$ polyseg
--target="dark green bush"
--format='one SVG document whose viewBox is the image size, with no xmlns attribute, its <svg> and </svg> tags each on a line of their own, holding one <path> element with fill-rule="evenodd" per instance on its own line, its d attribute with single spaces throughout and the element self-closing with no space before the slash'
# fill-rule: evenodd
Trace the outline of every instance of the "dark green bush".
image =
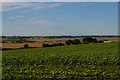
<svg viewBox="0 0 120 80">
<path fill-rule="evenodd" d="M 103 40 L 99 40 L 98 43 L 103 43 L 104 41 Z"/>
<path fill-rule="evenodd" d="M 52 46 L 60 46 L 56 43 L 52 44 L 50 45 Z"/>
<path fill-rule="evenodd" d="M 16 43 L 20 43 L 27 42 L 31 42 L 24 39 L 20 39 L 16 41 Z"/>
<path fill-rule="evenodd" d="M 65 42 L 66 45 L 70 45 L 74 42 L 71 40 L 69 40 Z"/>
<path fill-rule="evenodd" d="M 6 43 L 6 41 L 2 41 L 2 43 Z"/>
<path fill-rule="evenodd" d="M 80 44 L 81 43 L 79 39 L 74 39 L 72 44 Z"/>
<path fill-rule="evenodd" d="M 22 41 L 18 41 L 20 40 L 16 41 L 16 43 L 22 43 Z"/>
<path fill-rule="evenodd" d="M 97 41 L 97 39 L 93 39 L 92 37 L 87 37 L 83 38 L 83 43 L 85 44 L 92 43 L 96 43 Z"/>
<path fill-rule="evenodd" d="M 49 47 L 60 46 L 64 46 L 64 44 L 62 43 L 57 43 L 53 44 L 49 45 L 51 44 L 43 44 L 42 47 Z"/>
<path fill-rule="evenodd" d="M 66 44 L 62 43 L 57 44 L 60 46 L 64 46 Z"/>
<path fill-rule="evenodd" d="M 24 44 L 24 48 L 29 48 L 29 45 L 28 44 Z"/>
<path fill-rule="evenodd" d="M 41 46 L 44 47 L 50 47 L 50 45 L 49 44 L 45 44 L 45 43 Z"/>
<path fill-rule="evenodd" d="M 64 43 L 67 45 L 76 44 L 80 44 L 81 43 L 79 39 L 75 39 L 73 40 L 69 40 Z"/>
</svg>

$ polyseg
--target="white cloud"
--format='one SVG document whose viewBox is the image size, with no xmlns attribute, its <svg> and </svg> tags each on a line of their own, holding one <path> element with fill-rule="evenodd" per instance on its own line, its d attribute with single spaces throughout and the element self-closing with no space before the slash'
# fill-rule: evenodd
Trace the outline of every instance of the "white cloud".
<svg viewBox="0 0 120 80">
<path fill-rule="evenodd" d="M 48 3 L 35 3 L 21 2 L 6 2 L 2 3 L 2 9 L 0 9 L 0 11 L 8 11 L 17 9 L 26 8 L 30 8 L 34 10 L 46 8 L 49 8 L 58 7 L 62 4 L 60 3 L 50 3 L 52 4 Z"/>
<path fill-rule="evenodd" d="M 120 0 L 1 0 L 4 2 L 118 2 Z"/>
<path fill-rule="evenodd" d="M 2 8 L 0 8 L 0 11 L 7 11 L 19 9 L 24 8 L 29 8 L 33 10 L 36 10 L 45 8 L 49 8 L 58 7 L 62 5 L 63 4 L 65 3 L 58 3 L 61 2 L 99 2 L 97 1 L 102 2 L 118 2 L 118 0 L 99 0 L 101 1 L 97 0 L 52 0 L 46 1 L 48 0 L 44 1 L 46 0 L 39 2 L 35 1 L 37 2 L 33 1 L 35 2 L 26 2 L 22 1 L 24 2 L 19 2 L 19 0 L 18 1 L 16 0 L 16 2 L 14 2 L 15 0 L 13 2 L 13 0 L 9 2 L 9 0 L 5 1 L 2 3 Z M 82 7 L 88 6 L 84 4 L 80 5 Z M 49 1 L 54 2 L 59 2 L 57 3 L 49 3 Z"/>
<path fill-rule="evenodd" d="M 58 23 L 46 20 L 41 20 L 35 17 L 33 17 L 24 21 L 29 24 L 34 24 L 39 25 L 45 27 L 51 27 L 58 26 L 60 24 Z"/>
<path fill-rule="evenodd" d="M 40 25 L 44 27 L 52 27 L 58 25 L 58 23 L 56 23 L 48 21 L 36 20 L 35 20 L 30 23 L 35 24 L 36 24 Z"/>
<path fill-rule="evenodd" d="M 9 17 L 9 19 L 13 19 L 24 18 L 24 16 L 17 16 L 13 17 Z"/>
<path fill-rule="evenodd" d="M 54 22 L 46 20 L 41 20 L 35 17 L 32 17 L 32 18 L 20 20 L 16 20 L 16 21 L 19 25 L 20 24 L 24 23 L 22 24 L 26 23 L 24 24 L 30 24 L 44 27 L 54 27 L 59 25 L 59 23 Z M 15 19 L 17 17 L 12 17 L 10 18 Z"/>
</svg>

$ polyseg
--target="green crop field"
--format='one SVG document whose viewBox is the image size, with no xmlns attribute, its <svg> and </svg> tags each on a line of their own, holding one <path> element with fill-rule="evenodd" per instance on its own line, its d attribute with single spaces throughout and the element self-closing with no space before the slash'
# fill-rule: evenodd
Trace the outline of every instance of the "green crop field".
<svg viewBox="0 0 120 80">
<path fill-rule="evenodd" d="M 1 40 L 4 42 L 15 42 L 19 40 L 17 40 Z"/>
<path fill-rule="evenodd" d="M 120 79 L 120 62 L 118 52 L 118 43 L 97 43 L 95 44 L 83 44 L 77 45 L 61 46 L 55 47 L 37 48 L 31 48 L 25 49 L 13 50 L 3 51 L 2 54 L 3 67 L 2 70 L 2 78 L 5 79 L 13 79 L 11 80 L 17 79 L 15 80 L 22 79 L 31 79 L 50 78 L 72 78 L 89 79 L 96 78 L 109 79 L 109 80 L 114 78 L 119 79 Z"/>
</svg>

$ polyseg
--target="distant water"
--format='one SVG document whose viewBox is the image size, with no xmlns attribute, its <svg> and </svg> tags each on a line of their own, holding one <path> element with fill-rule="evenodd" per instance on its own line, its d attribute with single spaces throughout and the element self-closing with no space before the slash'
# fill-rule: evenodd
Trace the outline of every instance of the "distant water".
<svg viewBox="0 0 120 80">
<path fill-rule="evenodd" d="M 62 41 L 69 40 L 67 39 L 30 39 L 30 41 L 60 41 L 61 40 Z"/>
<path fill-rule="evenodd" d="M 99 40 L 120 40 L 120 39 L 96 39 Z"/>
<path fill-rule="evenodd" d="M 69 40 L 69 39 L 29 39 L 29 41 L 60 41 L 61 40 L 61 41 Z M 118 39 L 97 39 L 97 40 L 118 40 Z M 120 40 L 120 39 L 119 40 Z"/>
</svg>

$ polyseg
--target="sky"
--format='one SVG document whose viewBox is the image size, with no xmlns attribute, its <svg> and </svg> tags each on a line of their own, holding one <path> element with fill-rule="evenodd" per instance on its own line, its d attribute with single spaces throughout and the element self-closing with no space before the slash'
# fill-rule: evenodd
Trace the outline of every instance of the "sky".
<svg viewBox="0 0 120 80">
<path fill-rule="evenodd" d="M 120 0 L 0 0 L 3 2 L 118 2 Z"/>
<path fill-rule="evenodd" d="M 2 12 L 2 35 L 11 35 L 11 36 L 15 35 L 19 36 L 18 35 L 24 36 L 22 35 L 30 35 L 47 36 L 66 35 L 117 35 L 118 33 L 118 3 L 116 2 L 3 2 L 2 7 L 2 9 L 0 9 L 0 12 Z"/>
</svg>

